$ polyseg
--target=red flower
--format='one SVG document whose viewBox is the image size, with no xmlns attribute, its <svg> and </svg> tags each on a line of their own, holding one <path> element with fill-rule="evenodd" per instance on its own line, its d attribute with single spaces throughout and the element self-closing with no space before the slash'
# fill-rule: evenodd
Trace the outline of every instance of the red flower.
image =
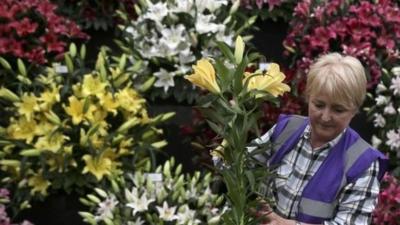
<svg viewBox="0 0 400 225">
<path fill-rule="evenodd" d="M 34 22 L 33 23 L 30 19 L 25 17 L 20 21 L 15 21 L 11 23 L 10 22 L 10 27 L 14 29 L 19 37 L 23 37 L 33 33 L 35 32 L 38 26 L 38 24 Z"/>
<path fill-rule="evenodd" d="M 34 63 L 42 64 L 47 62 L 46 58 L 55 56 L 53 54 L 48 56 L 48 53 L 56 53 L 57 55 L 64 52 L 70 38 L 87 38 L 88 36 L 81 31 L 75 23 L 66 18 L 56 14 L 56 6 L 48 0 L 3 0 L 0 6 L 0 19 L 3 21 L 0 24 L 0 53 L 5 54 L 4 57 L 12 60 L 18 57 Z"/>
</svg>

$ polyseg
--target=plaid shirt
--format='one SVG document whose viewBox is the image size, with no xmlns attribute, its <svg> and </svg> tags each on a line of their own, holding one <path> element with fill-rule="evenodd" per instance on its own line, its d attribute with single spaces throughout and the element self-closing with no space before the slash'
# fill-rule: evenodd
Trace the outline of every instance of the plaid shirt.
<svg viewBox="0 0 400 225">
<path fill-rule="evenodd" d="M 278 176 L 273 178 L 271 182 L 268 182 L 268 187 L 266 195 L 271 199 L 275 201 L 274 211 L 284 217 L 291 219 L 295 219 L 301 194 L 309 179 L 313 176 L 327 156 L 329 151 L 340 139 L 343 133 L 328 143 L 318 148 L 313 150 L 310 144 L 310 127 L 307 126 L 295 148 L 286 155 L 276 170 Z M 380 184 L 377 178 L 379 169 L 379 162 L 375 161 L 356 182 L 347 184 L 340 192 L 338 196 L 338 205 L 335 216 L 332 220 L 324 222 L 324 225 L 365 225 L 370 224 L 371 218 L 371 214 L 375 207 L 379 191 Z M 266 143 L 269 141 L 274 129 L 274 127 L 261 137 L 254 141 L 259 144 Z M 268 160 L 274 153 L 268 150 L 256 158 L 268 164 Z"/>
</svg>

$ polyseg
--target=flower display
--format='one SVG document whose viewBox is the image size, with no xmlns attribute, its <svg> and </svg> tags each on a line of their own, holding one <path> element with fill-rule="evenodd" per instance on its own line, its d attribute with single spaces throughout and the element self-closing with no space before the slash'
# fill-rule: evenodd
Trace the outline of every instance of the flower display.
<svg viewBox="0 0 400 225">
<path fill-rule="evenodd" d="M 138 83 L 153 79 L 153 86 L 148 95 L 152 99 L 158 97 L 165 98 L 172 97 L 179 101 L 192 102 L 199 93 L 192 85 L 182 78 L 189 72 L 193 63 L 204 57 L 222 55 L 217 46 L 219 41 L 232 46 L 234 38 L 248 29 L 255 22 L 256 16 L 249 18 L 238 10 L 240 1 L 216 0 L 193 0 L 153 1 L 140 1 L 139 7 L 140 13 L 134 21 L 126 20 L 127 25 L 123 27 L 124 35 L 124 40 L 118 42 L 124 52 L 132 56 L 132 61 L 141 61 L 146 65 L 146 70 L 139 71 L 134 74 Z"/>
<path fill-rule="evenodd" d="M 47 62 L 49 56 L 56 56 L 64 53 L 69 41 L 73 39 L 86 39 L 89 37 L 79 29 L 76 23 L 62 16 L 56 14 L 57 6 L 47 0 L 4 0 L 0 6 L 0 55 L 10 57 L 13 59 L 20 58 L 36 64 L 43 64 Z"/>
<path fill-rule="evenodd" d="M 373 214 L 372 224 L 377 225 L 385 224 L 386 225 L 394 225 L 399 224 L 400 220 L 400 213 L 399 209 L 400 205 L 400 185 L 399 180 L 395 177 L 389 174 L 385 174 L 383 179 L 381 191 L 378 200 L 378 204 Z"/>
<path fill-rule="evenodd" d="M 224 211 L 224 200 L 223 196 L 213 193 L 211 189 L 212 177 L 210 173 L 203 174 L 198 171 L 192 175 L 188 174 L 182 174 L 182 165 L 175 165 L 175 159 L 171 158 L 154 170 L 147 169 L 116 178 L 114 188 L 106 190 L 95 188 L 93 192 L 85 197 L 81 198 L 82 203 L 88 206 L 90 210 L 85 212 L 79 212 L 86 223 L 93 224 L 113 224 L 117 225 L 126 224 L 189 224 L 193 225 L 198 224 L 220 224 L 221 220 L 221 215 Z"/>
<path fill-rule="evenodd" d="M 220 45 L 221 50 L 224 54 L 224 58 L 212 58 L 199 60 L 194 68 L 196 79 L 192 79 L 192 75 L 184 77 L 196 85 L 207 89 L 211 92 L 198 100 L 198 106 L 220 143 L 210 152 L 216 165 L 216 170 L 220 173 L 227 190 L 226 194 L 229 208 L 222 216 L 223 223 L 235 225 L 244 224 L 255 224 L 260 219 L 253 213 L 254 209 L 266 197 L 259 193 L 264 182 L 270 174 L 268 168 L 258 164 L 252 156 L 257 153 L 247 151 L 251 132 L 259 131 L 258 120 L 261 114 L 260 106 L 263 101 L 273 101 L 285 92 L 290 91 L 290 87 L 282 82 L 285 77 L 277 64 L 271 63 L 265 71 L 259 70 L 252 72 L 246 72 L 248 66 L 261 56 L 257 54 L 244 54 L 245 46 L 242 38 L 238 36 L 235 43 L 235 48 L 233 54 L 228 45 Z M 203 81 L 210 78 L 210 74 L 214 74 L 215 70 L 215 86 L 221 91 L 215 92 L 211 85 L 204 85 Z M 250 199 L 248 196 L 256 196 L 260 198 Z M 205 64 L 201 73 L 199 66 Z"/>
<path fill-rule="evenodd" d="M 369 1 L 349 1 L 339 0 L 327 1 L 305 0 L 299 2 L 294 10 L 294 15 L 290 23 L 290 29 L 286 38 L 283 43 L 286 49 L 286 53 L 293 61 L 298 74 L 295 78 L 299 85 L 303 85 L 305 81 L 305 75 L 308 71 L 310 65 L 316 57 L 325 53 L 334 51 L 353 56 L 359 59 L 364 65 L 367 70 L 369 78 L 368 86 L 372 88 L 379 82 L 381 74 L 381 66 L 389 66 L 399 59 L 399 51 L 398 51 L 400 32 L 400 11 L 396 1 L 389 0 Z"/>
<path fill-rule="evenodd" d="M 382 76 L 380 83 L 376 87 L 374 95 L 372 95 L 374 103 L 371 107 L 367 107 L 366 110 L 369 116 L 370 121 L 372 121 L 373 125 L 376 129 L 374 130 L 371 142 L 377 148 L 385 152 L 389 155 L 391 169 L 394 170 L 394 175 L 399 176 L 400 174 L 400 165 L 398 161 L 400 157 L 400 129 L 399 131 L 400 123 L 400 92 L 399 94 L 400 87 L 399 82 L 400 78 L 399 67 L 395 66 L 390 70 L 383 69 Z"/>
<path fill-rule="evenodd" d="M 173 113 L 159 115 L 153 118 L 149 116 L 146 107 L 146 101 L 133 86 L 125 69 L 126 56 L 122 56 L 115 62 L 111 60 L 105 47 L 100 52 L 94 69 L 78 68 L 83 65 L 84 51 L 80 51 L 80 57 L 74 52 L 69 52 L 66 58 L 67 65 L 61 65 L 47 68 L 46 72 L 30 80 L 31 84 L 22 87 L 20 92 L 14 93 L 3 86 L 1 92 L 13 96 L 7 99 L 7 95 L 0 95 L 1 99 L 9 103 L 6 110 L 10 113 L 6 124 L 1 129 L 0 138 L 2 147 L 0 151 L 0 167 L 3 179 L 10 188 L 18 186 L 14 195 L 21 197 L 20 201 L 30 200 L 30 197 L 44 197 L 61 189 L 68 192 L 84 193 L 86 189 L 96 185 L 107 185 L 112 177 L 126 172 L 133 171 L 139 167 L 142 160 L 152 154 L 167 143 L 159 137 L 163 132 L 154 126 L 171 117 Z M 63 66 L 67 68 L 66 73 L 59 72 Z"/>
</svg>

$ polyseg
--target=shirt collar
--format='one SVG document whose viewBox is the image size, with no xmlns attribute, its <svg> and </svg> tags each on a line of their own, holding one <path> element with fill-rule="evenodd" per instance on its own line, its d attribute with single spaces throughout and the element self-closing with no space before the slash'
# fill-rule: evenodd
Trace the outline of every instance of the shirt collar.
<svg viewBox="0 0 400 225">
<path fill-rule="evenodd" d="M 346 130 L 345 128 L 339 135 L 332 140 L 330 141 L 318 148 L 316 149 L 323 149 L 330 148 L 337 144 L 342 136 Z M 309 124 L 308 124 L 305 129 L 303 133 L 303 138 L 304 138 L 309 141 L 310 141 L 311 132 L 311 128 Z"/>
</svg>

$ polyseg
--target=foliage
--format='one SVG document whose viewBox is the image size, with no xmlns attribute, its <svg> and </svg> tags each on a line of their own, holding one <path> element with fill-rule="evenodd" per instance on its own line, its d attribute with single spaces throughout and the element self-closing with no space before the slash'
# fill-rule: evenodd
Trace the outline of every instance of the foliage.
<svg viewBox="0 0 400 225">
<path fill-rule="evenodd" d="M 250 198 L 257 195 L 268 174 L 268 169 L 262 165 L 256 166 L 257 161 L 252 158 L 259 151 L 248 151 L 246 147 L 249 140 L 249 132 L 252 131 L 258 134 L 257 120 L 260 116 L 260 103 L 266 100 L 274 101 L 276 97 L 291 89 L 282 82 L 285 77 L 277 64 L 271 63 L 265 71 L 258 70 L 252 73 L 245 71 L 249 64 L 253 62 L 258 58 L 258 54 L 244 54 L 244 43 L 240 36 L 236 40 L 235 51 L 231 52 L 230 47 L 223 43 L 219 43 L 219 47 L 224 54 L 226 61 L 222 58 L 204 59 L 199 60 L 194 68 L 194 74 L 184 77 L 194 84 L 211 92 L 199 99 L 198 106 L 202 111 L 209 125 L 221 140 L 221 144 L 216 147 L 212 153 L 216 159 L 220 159 L 218 169 L 227 188 L 226 196 L 229 204 L 229 209 L 222 217 L 224 224 L 257 224 L 261 218 L 256 218 L 252 211 L 259 203 L 259 198 Z"/>
<path fill-rule="evenodd" d="M 373 122 L 375 129 L 373 134 L 372 142 L 375 147 L 387 153 L 389 157 L 391 170 L 393 171 L 393 175 L 400 177 L 400 166 L 399 162 L 400 154 L 400 129 L 399 131 L 400 123 L 400 67 L 394 67 L 389 71 L 384 69 L 383 71 L 380 83 L 377 86 L 375 90 L 375 94 L 370 96 L 370 97 L 374 98 L 374 104 L 369 108 L 365 108 L 369 116 L 369 120 Z"/>
<path fill-rule="evenodd" d="M 0 188 L 0 224 L 3 225 L 17 225 L 19 224 L 11 223 L 11 220 L 8 215 L 6 210 L 7 208 L 7 206 L 10 201 L 10 191 L 4 188 Z M 34 225 L 28 221 L 24 220 L 20 225 Z"/>
<path fill-rule="evenodd" d="M 184 0 L 160 1 L 141 0 L 137 6 L 138 16 L 136 20 L 128 20 L 124 14 L 120 14 L 126 20 L 126 26 L 122 27 L 125 39 L 117 41 L 125 53 L 133 57 L 131 61 L 142 60 L 147 69 L 134 74 L 138 84 L 149 80 L 154 83 L 148 94 L 150 99 L 171 97 L 180 102 L 185 101 L 191 103 L 199 94 L 198 90 L 182 78 L 190 69 L 190 65 L 198 59 L 209 56 L 217 57 L 222 54 L 218 51 L 216 42 L 220 41 L 232 46 L 234 37 L 248 30 L 256 20 L 256 16 L 249 18 L 238 10 L 240 1 L 216 0 Z"/>
<path fill-rule="evenodd" d="M 65 52 L 65 48 L 71 39 L 88 39 L 88 36 L 80 30 L 76 23 L 66 18 L 55 13 L 56 6 L 47 0 L 4 0 L 0 6 L 0 55 L 10 60 L 14 60 L 20 58 L 36 64 L 42 64 L 46 63 L 48 58 L 61 55 Z"/>
<path fill-rule="evenodd" d="M 293 14 L 293 10 L 297 3 L 297 1 L 293 0 L 241 0 L 241 5 L 245 10 L 249 10 L 249 13 L 253 15 L 255 14 L 260 15 L 260 18 L 264 20 L 267 19 L 271 19 L 275 21 L 279 19 L 282 19 L 286 21 L 290 20 Z"/>
<path fill-rule="evenodd" d="M 391 64 L 395 61 L 399 59 L 400 33 L 400 11 L 396 1 L 390 0 L 367 1 L 343 0 L 322 1 L 316 0 L 303 0 L 298 3 L 294 11 L 294 15 L 290 23 L 290 30 L 284 42 L 286 53 L 292 59 L 293 65 L 298 73 L 295 78 L 298 83 L 304 83 L 306 74 L 310 65 L 314 59 L 322 54 L 335 51 L 356 57 L 363 63 L 369 76 L 369 87 L 371 88 L 378 83 L 381 75 L 380 68 Z"/>
<path fill-rule="evenodd" d="M 182 174 L 182 165 L 175 166 L 175 160 L 172 158 L 159 167 L 154 171 L 139 171 L 116 178 L 118 186 L 113 189 L 107 190 L 103 190 L 96 188 L 94 192 L 81 199 L 82 202 L 90 207 L 90 212 L 79 212 L 86 222 L 92 224 L 115 224 L 115 225 L 128 224 L 219 224 L 223 207 L 224 197 L 212 193 L 212 176 L 210 173 L 202 174 L 197 171 L 193 175 L 187 174 Z"/>
<path fill-rule="evenodd" d="M 21 87 L 15 93 L 3 86 L 0 90 L 0 97 L 8 117 L 0 131 L 0 169 L 3 184 L 15 190 L 13 202 L 16 208 L 20 207 L 19 203 L 28 201 L 33 197 L 41 198 L 58 190 L 73 191 L 84 193 L 87 188 L 99 185 L 108 185 L 111 177 L 139 168 L 143 159 L 155 154 L 153 153 L 167 143 L 159 138 L 162 131 L 154 127 L 173 114 L 162 114 L 153 118 L 149 117 L 146 108 L 146 102 L 133 87 L 126 70 L 126 56 L 123 55 L 115 61 L 108 56 L 108 50 L 104 47 L 99 54 L 94 69 L 84 68 L 85 50 L 83 46 L 78 54 L 75 45 L 71 45 L 70 50 L 65 56 L 65 65 L 58 65 L 53 68 L 49 67 L 43 74 L 37 74 L 33 79 L 28 77 L 22 62 L 18 70 L 21 74 L 25 74 L 26 83 L 21 83 Z"/>
<path fill-rule="evenodd" d="M 131 18 L 135 18 L 135 12 L 132 6 L 138 1 L 134 0 L 121 0 L 117 1 L 109 0 L 52 0 L 55 4 L 59 6 L 58 9 L 62 14 L 67 16 L 75 21 L 82 26 L 82 28 L 86 30 L 90 29 L 99 30 L 101 29 L 106 31 L 114 28 L 119 22 L 117 14 L 116 15 L 117 10 L 125 10 Z"/>
<path fill-rule="evenodd" d="M 378 204 L 374 212 L 373 213 L 373 217 L 372 224 L 377 225 L 395 225 L 399 224 L 400 220 L 400 210 L 399 212 L 400 204 L 400 185 L 399 180 L 390 174 L 386 174 L 383 179 L 382 184 L 382 189 L 379 195 Z"/>
</svg>

